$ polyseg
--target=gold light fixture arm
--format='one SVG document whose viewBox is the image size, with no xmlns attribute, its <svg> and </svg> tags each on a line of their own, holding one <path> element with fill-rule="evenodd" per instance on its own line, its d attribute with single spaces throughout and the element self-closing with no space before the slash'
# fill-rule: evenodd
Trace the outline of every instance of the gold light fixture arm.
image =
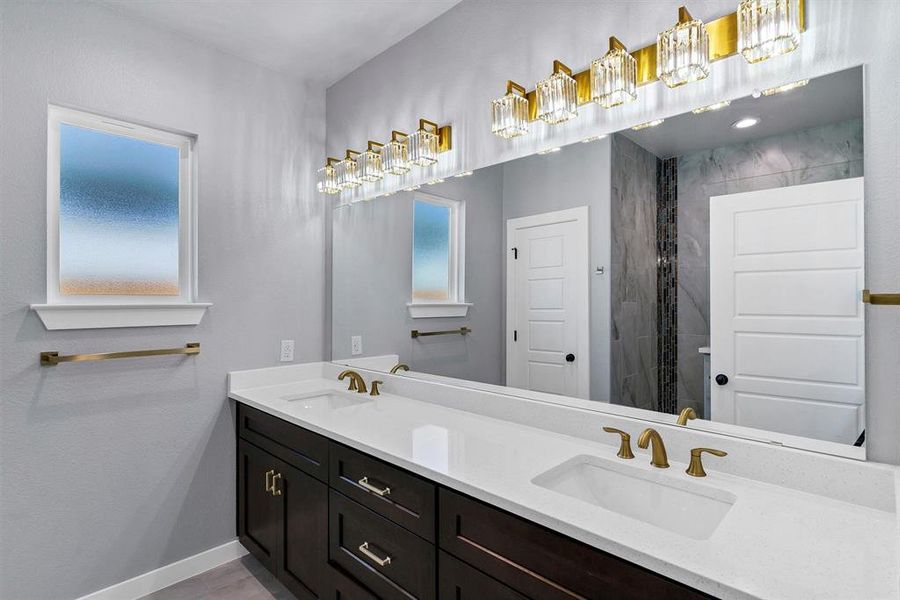
<svg viewBox="0 0 900 600">
<path fill-rule="evenodd" d="M 614 36 L 610 36 L 609 41 L 609 49 L 610 51 L 618 49 L 625 51 L 626 49 L 625 45 L 617 38 Z"/>
<path fill-rule="evenodd" d="M 553 65 L 553 72 L 554 74 L 562 72 L 566 74 L 571 77 L 573 74 L 572 69 L 567 66 L 559 60 L 554 60 Z"/>
<path fill-rule="evenodd" d="M 360 152 L 354 150 L 348 149 L 347 148 L 345 155 L 345 160 L 351 160 L 360 155 Z"/>
<path fill-rule="evenodd" d="M 328 167 L 334 166 L 334 164 L 341 162 L 341 159 L 330 157 L 329 156 L 326 160 L 326 166 L 330 166 Z"/>
<path fill-rule="evenodd" d="M 402 141 L 409 137 L 407 133 L 406 133 L 395 130 L 393 130 L 391 134 L 391 141 Z M 403 140 L 400 139 L 403 138 Z"/>
<path fill-rule="evenodd" d="M 181 348 L 151 349 L 143 350 L 87 354 L 59 355 L 57 351 L 40 352 L 40 365 L 45 366 L 54 366 L 62 362 L 82 362 L 155 356 L 170 355 L 195 355 L 200 353 L 200 343 L 189 343 Z"/>
<path fill-rule="evenodd" d="M 518 92 L 521 96 L 526 97 L 527 91 L 524 86 L 514 82 L 511 80 L 507 80 L 506 93 L 511 94 L 514 92 Z"/>
<path fill-rule="evenodd" d="M 440 126 L 434 122 L 420 117 L 419 122 L 419 129 L 422 130 L 429 131 L 438 135 L 438 152 L 441 153 L 448 151 L 452 149 L 452 129 L 450 125 Z"/>
<path fill-rule="evenodd" d="M 682 24 L 690 22 L 694 20 L 692 16 L 688 10 L 685 6 L 681 6 L 678 10 L 679 17 L 678 18 L 678 23 Z"/>
<path fill-rule="evenodd" d="M 367 151 L 371 151 L 373 152 L 379 150 L 383 148 L 384 144 L 370 140 L 368 142 Z"/>
</svg>

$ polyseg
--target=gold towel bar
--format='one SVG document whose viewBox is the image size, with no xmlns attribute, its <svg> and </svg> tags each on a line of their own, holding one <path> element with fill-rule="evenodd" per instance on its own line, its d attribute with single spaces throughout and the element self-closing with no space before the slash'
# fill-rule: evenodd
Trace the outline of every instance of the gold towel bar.
<svg viewBox="0 0 900 600">
<path fill-rule="evenodd" d="M 458 329 L 439 331 L 425 332 L 421 332 L 418 330 L 411 330 L 411 338 L 425 337 L 430 336 L 447 335 L 458 334 L 464 336 L 472 331 L 472 329 L 468 327 L 462 327 Z"/>
<path fill-rule="evenodd" d="M 44 366 L 54 366 L 61 362 L 80 362 L 151 356 L 168 355 L 195 355 L 200 353 L 200 343 L 195 342 L 193 343 L 188 343 L 182 348 L 151 349 L 145 350 L 88 354 L 77 354 L 60 356 L 58 352 L 53 351 L 40 353 L 40 364 Z"/>
<path fill-rule="evenodd" d="M 900 305 L 900 294 L 896 293 L 889 293 L 873 294 L 867 289 L 862 290 L 862 299 L 864 303 L 875 305 Z"/>
</svg>

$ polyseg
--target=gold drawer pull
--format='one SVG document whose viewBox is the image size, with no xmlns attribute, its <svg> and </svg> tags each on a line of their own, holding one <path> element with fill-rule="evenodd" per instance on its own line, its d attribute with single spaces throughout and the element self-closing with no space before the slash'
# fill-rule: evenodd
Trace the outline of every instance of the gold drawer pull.
<svg viewBox="0 0 900 600">
<path fill-rule="evenodd" d="M 275 474 L 275 470 L 270 470 L 265 473 L 265 492 L 271 493 L 273 489 L 273 485 L 271 481 L 272 476 Z"/>
<path fill-rule="evenodd" d="M 362 543 L 359 547 L 359 551 L 374 562 L 379 566 L 383 567 L 391 564 L 391 557 L 389 556 L 382 558 L 373 553 L 369 548 L 368 541 Z"/>
<path fill-rule="evenodd" d="M 282 496 L 282 491 L 276 488 L 276 480 L 280 480 L 282 478 L 282 474 L 280 472 L 275 474 L 272 478 L 271 491 L 274 496 Z"/>
<path fill-rule="evenodd" d="M 376 487 L 369 482 L 368 477 L 364 477 L 358 480 L 358 484 L 370 492 L 378 495 L 383 497 L 389 495 L 391 491 L 390 487 L 384 486 L 386 487 L 380 488 Z"/>
</svg>

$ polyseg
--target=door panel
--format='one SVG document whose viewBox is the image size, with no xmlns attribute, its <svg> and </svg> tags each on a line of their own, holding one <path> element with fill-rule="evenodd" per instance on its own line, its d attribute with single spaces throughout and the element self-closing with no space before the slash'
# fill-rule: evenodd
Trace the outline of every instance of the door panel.
<svg viewBox="0 0 900 600">
<path fill-rule="evenodd" d="M 265 452 L 243 440 L 239 440 L 238 452 L 238 534 L 241 543 L 269 570 L 275 572 L 278 544 L 280 517 L 278 500 L 265 488 L 276 470 L 278 461 Z"/>
<path fill-rule="evenodd" d="M 727 384 L 711 386 L 711 416 L 713 420 L 853 445 L 864 426 L 864 307 L 861 297 L 864 279 L 863 179 L 858 178 L 714 197 L 710 198 L 710 230 L 711 372 L 728 376 Z"/>
<path fill-rule="evenodd" d="M 282 475 L 277 482 L 277 490 L 283 492 L 279 498 L 282 504 L 283 516 L 277 576 L 294 595 L 301 599 L 314 599 L 322 597 L 325 591 L 327 552 L 328 489 L 326 485 L 297 469 L 282 462 L 277 468 Z"/>
</svg>

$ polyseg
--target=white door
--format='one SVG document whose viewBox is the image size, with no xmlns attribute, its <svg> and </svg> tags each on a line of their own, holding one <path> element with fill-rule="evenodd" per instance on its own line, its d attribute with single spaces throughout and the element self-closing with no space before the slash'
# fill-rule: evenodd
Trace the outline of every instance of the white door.
<svg viewBox="0 0 900 600">
<path fill-rule="evenodd" d="M 590 378 L 589 338 L 588 207 L 572 209 L 507 220 L 508 259 L 507 264 L 507 385 L 527 389 L 589 399 Z"/>
<path fill-rule="evenodd" d="M 713 420 L 852 445 L 864 428 L 864 306 L 860 297 L 864 282 L 863 178 L 856 178 L 710 198 L 711 414 Z"/>
</svg>

